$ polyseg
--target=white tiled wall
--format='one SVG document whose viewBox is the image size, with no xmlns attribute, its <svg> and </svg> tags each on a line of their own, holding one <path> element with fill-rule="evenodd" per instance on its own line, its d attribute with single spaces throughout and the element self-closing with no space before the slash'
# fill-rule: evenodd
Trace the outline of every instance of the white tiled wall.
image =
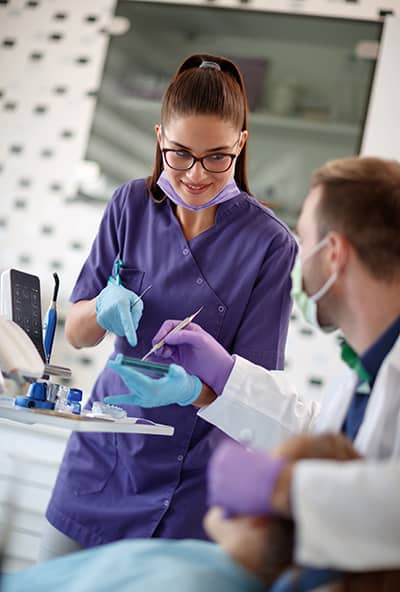
<svg viewBox="0 0 400 592">
<path fill-rule="evenodd" d="M 52 272 L 57 271 L 61 281 L 58 305 L 60 318 L 65 315 L 68 296 L 78 271 L 93 238 L 102 210 L 93 206 L 89 213 L 83 205 L 68 201 L 75 195 L 77 166 L 85 152 L 109 37 L 107 31 L 114 8 L 115 0 L 45 0 L 37 1 L 13 0 L 0 6 L 0 253 L 0 271 L 12 266 L 40 276 L 42 287 L 42 304 L 46 309 L 53 289 Z M 64 345 L 60 326 L 52 361 L 72 366 L 76 372 L 73 381 L 79 381 L 86 391 L 89 387 L 91 378 L 85 379 L 83 386 L 78 369 L 90 361 L 84 352 L 76 352 Z"/>
<path fill-rule="evenodd" d="M 57 271 L 60 277 L 59 316 L 65 315 L 69 292 L 96 230 L 102 210 L 94 208 L 88 213 L 84 205 L 67 202 L 74 194 L 77 164 L 84 157 L 109 37 L 107 32 L 114 8 L 114 0 L 44 0 L 38 1 L 12 0 L 0 4 L 0 271 L 12 266 L 40 276 L 43 295 L 43 307 L 46 308 L 52 292 L 52 272 Z M 44 430 L 2 420 L 0 425 L 0 527 L 6 525 L 6 516 L 11 519 L 12 527 L 7 546 L 6 568 L 12 571 L 35 561 L 45 510 L 68 433 L 61 430 Z M 66 346 L 59 326 L 53 361 L 74 368 L 73 383 L 88 389 L 104 355 L 105 343 L 99 349 L 94 361 L 83 352 L 76 352 Z"/>
</svg>

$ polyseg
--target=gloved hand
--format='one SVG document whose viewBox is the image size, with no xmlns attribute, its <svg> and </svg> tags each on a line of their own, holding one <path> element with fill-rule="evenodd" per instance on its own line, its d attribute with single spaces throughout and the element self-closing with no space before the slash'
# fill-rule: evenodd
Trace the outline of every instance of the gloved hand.
<svg viewBox="0 0 400 592">
<path fill-rule="evenodd" d="M 269 502 L 270 498 L 274 491 L 277 480 L 287 461 L 282 458 L 272 456 L 266 452 L 250 450 L 232 441 L 224 441 L 216 450 L 210 460 L 208 467 L 208 505 L 213 506 L 221 506 L 226 517 L 237 514 L 256 515 L 269 515 L 274 513 Z"/>
<path fill-rule="evenodd" d="M 206 384 L 213 389 L 217 395 L 221 395 L 234 364 L 234 359 L 216 340 L 196 323 L 191 323 L 181 330 L 171 335 L 166 335 L 181 321 L 173 320 L 166 320 L 152 340 L 153 345 L 165 338 L 166 345 L 156 352 L 157 357 L 170 360 L 184 367 L 189 373 L 197 376 Z"/>
<path fill-rule="evenodd" d="M 137 346 L 137 339 L 136 330 L 143 312 L 143 301 L 132 291 L 116 283 L 114 279 L 110 278 L 106 287 L 100 293 L 96 299 L 96 318 L 97 322 L 103 329 L 108 330 L 119 336 L 125 336 L 132 347 Z"/>
<path fill-rule="evenodd" d="M 105 398 L 104 402 L 108 404 L 124 405 L 129 404 L 144 407 L 158 407 L 173 404 L 178 404 L 182 406 L 188 405 L 197 399 L 202 389 L 202 384 L 198 378 L 189 374 L 180 366 L 173 364 L 170 367 L 167 375 L 159 379 L 153 379 L 127 366 L 121 365 L 118 361 L 110 360 L 107 365 L 120 375 L 131 392 L 125 395 L 113 395 Z"/>
</svg>

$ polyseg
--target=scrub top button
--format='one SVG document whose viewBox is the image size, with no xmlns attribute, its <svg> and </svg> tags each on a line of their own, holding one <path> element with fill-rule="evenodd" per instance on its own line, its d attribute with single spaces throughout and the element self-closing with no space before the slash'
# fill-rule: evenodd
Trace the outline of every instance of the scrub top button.
<svg viewBox="0 0 400 592">
<path fill-rule="evenodd" d="M 188 248 L 184 248 L 182 252 L 184 255 L 188 255 L 189 254 L 189 250 Z"/>
<path fill-rule="evenodd" d="M 169 504 L 169 500 L 164 500 L 163 504 L 166 508 Z"/>
<path fill-rule="evenodd" d="M 225 307 L 221 305 L 218 307 L 218 311 L 221 313 L 225 312 Z"/>
<path fill-rule="evenodd" d="M 199 286 L 200 285 L 203 283 L 203 279 L 199 277 L 200 278 L 197 278 L 196 282 Z"/>
<path fill-rule="evenodd" d="M 182 454 L 179 454 L 177 457 L 178 461 L 182 461 L 184 457 Z"/>
</svg>

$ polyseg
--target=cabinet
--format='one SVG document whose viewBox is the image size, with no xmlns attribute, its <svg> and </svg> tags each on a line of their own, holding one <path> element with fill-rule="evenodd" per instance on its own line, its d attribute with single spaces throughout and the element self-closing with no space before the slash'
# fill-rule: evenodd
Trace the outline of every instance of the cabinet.
<svg viewBox="0 0 400 592">
<path fill-rule="evenodd" d="M 99 164 L 100 178 L 98 186 L 82 193 L 107 200 L 112 188 L 128 178 L 148 175 L 152 169 L 155 145 L 154 125 L 159 122 L 160 100 L 164 88 L 180 62 L 190 54 L 200 52 L 220 54 L 237 59 L 245 76 L 248 64 L 262 66 L 259 77 L 249 74 L 246 81 L 253 108 L 250 114 L 249 159 L 249 179 L 253 194 L 260 199 L 271 203 L 281 217 L 293 226 L 307 190 L 311 171 L 330 159 L 359 153 L 364 121 L 375 64 L 373 57 L 366 57 L 361 48 L 379 46 L 382 23 L 253 11 L 204 5 L 119 1 L 116 13 L 128 21 L 131 28 L 123 35 L 111 39 L 86 158 Z"/>
</svg>

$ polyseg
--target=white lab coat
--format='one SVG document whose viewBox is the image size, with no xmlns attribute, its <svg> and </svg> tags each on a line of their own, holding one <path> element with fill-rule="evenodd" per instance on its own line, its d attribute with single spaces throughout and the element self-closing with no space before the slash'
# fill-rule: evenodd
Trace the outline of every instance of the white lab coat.
<svg viewBox="0 0 400 592">
<path fill-rule="evenodd" d="M 363 473 L 359 465 L 355 468 L 340 466 L 334 473 L 330 462 L 301 462 L 295 473 L 293 505 L 300 534 L 296 550 L 297 559 L 302 562 L 317 565 L 329 564 L 333 567 L 366 569 L 377 565 L 393 566 L 393 559 L 397 557 L 397 566 L 400 566 L 400 531 L 398 526 L 395 535 L 386 523 L 398 524 L 400 510 L 398 505 L 399 485 L 392 487 L 383 480 L 373 486 L 373 472 Z M 268 371 L 237 356 L 233 369 L 223 392 L 213 403 L 198 412 L 201 417 L 217 426 L 233 438 L 247 442 L 256 447 L 271 448 L 290 435 L 306 431 L 340 431 L 352 397 L 357 379 L 353 371 L 347 369 L 341 379 L 328 390 L 321 407 L 318 403 L 304 401 L 286 381 L 284 372 Z M 390 459 L 400 461 L 400 336 L 382 364 L 371 393 L 365 416 L 354 443 L 360 454 L 372 459 Z M 377 487 L 385 510 L 385 519 L 376 520 L 371 531 L 371 509 L 377 498 Z M 365 545 L 365 537 L 373 537 L 377 544 Z M 343 470 L 342 481 L 334 479 Z M 345 507 L 344 519 L 337 519 Z M 395 539 L 397 547 L 388 553 Z M 312 492 L 311 503 L 307 503 L 307 497 Z M 319 504 L 312 503 L 318 497 Z"/>
<path fill-rule="evenodd" d="M 400 481 L 400 460 L 393 460 L 386 461 L 358 461 L 343 463 L 315 460 L 296 463 L 292 491 L 292 503 L 293 513 L 296 523 L 296 561 L 300 564 L 322 567 L 327 565 L 345 570 L 360 571 L 383 569 L 400 568 L 400 507 L 399 503 Z"/>
</svg>

